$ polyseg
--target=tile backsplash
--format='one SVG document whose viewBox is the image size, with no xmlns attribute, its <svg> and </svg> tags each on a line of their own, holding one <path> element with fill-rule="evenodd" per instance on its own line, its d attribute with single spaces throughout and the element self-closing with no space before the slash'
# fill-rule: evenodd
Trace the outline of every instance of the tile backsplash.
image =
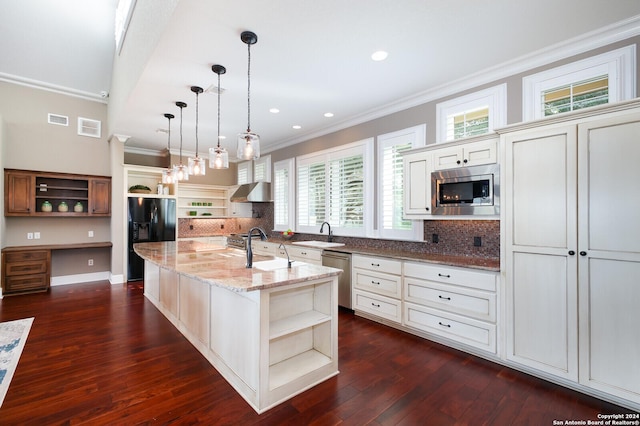
<svg viewBox="0 0 640 426">
<path fill-rule="evenodd" d="M 488 258 L 499 258 L 500 248 L 500 222 L 496 220 L 424 220 L 424 242 L 418 242 L 334 236 L 334 241 L 341 242 L 353 247 L 363 247 L 386 250 L 395 250 L 419 253 L 434 253 L 461 256 Z M 178 228 L 178 237 L 183 238 L 230 234 L 247 232 L 251 227 L 257 226 L 262 228 L 270 234 L 270 238 L 277 241 L 280 237 L 280 233 L 273 231 L 273 203 L 253 203 L 253 218 L 206 219 L 196 218 L 189 218 L 179 219 Z M 296 234 L 293 240 L 322 239 L 326 238 L 326 234 Z M 437 234 L 437 244 L 433 239 Z"/>
</svg>

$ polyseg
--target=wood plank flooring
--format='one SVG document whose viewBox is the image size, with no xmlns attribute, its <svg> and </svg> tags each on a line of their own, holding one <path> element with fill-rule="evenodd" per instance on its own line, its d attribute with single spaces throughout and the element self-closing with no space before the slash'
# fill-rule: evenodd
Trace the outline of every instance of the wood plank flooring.
<svg viewBox="0 0 640 426">
<path fill-rule="evenodd" d="M 339 375 L 259 416 L 252 409 L 142 294 L 141 282 L 113 286 L 104 282 L 53 287 L 49 293 L 8 297 L 0 300 L 0 322 L 34 316 L 35 320 L 14 377 L 0 412 L 0 425 L 131 425 L 135 424 L 282 425 L 552 425 L 554 420 L 596 420 L 598 413 L 626 413 L 630 411 L 417 337 L 341 312 L 339 322 Z"/>
</svg>

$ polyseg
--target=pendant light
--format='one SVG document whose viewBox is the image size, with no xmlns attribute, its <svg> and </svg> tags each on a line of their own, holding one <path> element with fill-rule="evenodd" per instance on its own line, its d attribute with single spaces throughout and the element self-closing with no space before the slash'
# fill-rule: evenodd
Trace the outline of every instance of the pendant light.
<svg viewBox="0 0 640 426">
<path fill-rule="evenodd" d="M 162 175 L 162 184 L 171 184 L 175 183 L 175 177 L 172 168 L 170 164 L 168 169 L 163 170 Z M 171 160 L 171 149 L 170 145 L 171 139 L 171 121 L 175 116 L 169 113 L 164 113 L 164 117 L 168 119 L 168 140 L 167 149 L 169 157 L 169 164 Z"/>
<path fill-rule="evenodd" d="M 251 131 L 250 126 L 250 66 L 251 62 L 250 45 L 257 43 L 257 36 L 255 33 L 248 31 L 241 32 L 241 39 L 243 43 L 247 44 L 248 48 L 248 88 L 247 92 L 248 112 L 248 118 L 247 131 L 239 134 L 238 136 L 237 151 L 237 157 L 242 160 L 247 160 L 258 159 L 260 156 L 260 142 L 259 135 Z"/>
<path fill-rule="evenodd" d="M 180 161 L 179 165 L 174 166 L 174 173 L 176 181 L 185 181 L 189 179 L 189 172 L 187 166 L 183 165 L 182 160 L 182 151 L 183 139 L 182 135 L 183 113 L 183 108 L 187 106 L 187 104 L 183 102 L 179 101 L 175 103 L 180 109 Z"/>
<path fill-rule="evenodd" d="M 220 101 L 222 88 L 220 82 L 220 75 L 226 73 L 226 68 L 221 65 L 212 65 L 212 71 L 218 75 L 217 96 L 218 94 L 217 115 L 217 148 L 209 148 L 209 166 L 214 169 L 227 169 L 229 166 L 229 158 L 227 150 L 220 146 Z"/>
<path fill-rule="evenodd" d="M 206 169 L 205 162 L 203 158 L 199 157 L 198 152 L 198 129 L 199 107 L 199 94 L 203 92 L 203 88 L 196 86 L 191 86 L 191 91 L 196 94 L 196 110 L 195 133 L 195 139 L 196 143 L 195 158 L 189 158 L 188 161 L 189 174 L 198 176 L 196 175 L 204 176 L 206 173 Z"/>
</svg>

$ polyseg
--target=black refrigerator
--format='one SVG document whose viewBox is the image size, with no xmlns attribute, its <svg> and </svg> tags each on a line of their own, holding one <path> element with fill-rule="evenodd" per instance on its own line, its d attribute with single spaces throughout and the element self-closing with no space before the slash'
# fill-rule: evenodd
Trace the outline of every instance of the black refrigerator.
<svg viewBox="0 0 640 426">
<path fill-rule="evenodd" d="M 133 281 L 142 280 L 144 277 L 144 260 L 134 252 L 133 247 L 134 243 L 160 241 L 175 241 L 176 228 L 176 200 L 165 198 L 154 198 L 128 197 L 128 280 Z"/>
</svg>

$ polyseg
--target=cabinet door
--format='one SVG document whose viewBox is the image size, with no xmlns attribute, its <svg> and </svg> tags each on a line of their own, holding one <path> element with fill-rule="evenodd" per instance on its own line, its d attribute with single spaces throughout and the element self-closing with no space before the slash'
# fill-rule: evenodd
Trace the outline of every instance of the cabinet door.
<svg viewBox="0 0 640 426">
<path fill-rule="evenodd" d="M 489 140 L 487 141 L 476 142 L 468 144 L 464 147 L 463 160 L 464 165 L 468 166 L 472 166 L 489 164 L 493 164 L 497 162 L 497 140 Z"/>
<path fill-rule="evenodd" d="M 20 216 L 29 215 L 34 212 L 33 205 L 33 176 L 29 174 L 8 172 L 5 175 L 5 216 L 19 215 Z"/>
<path fill-rule="evenodd" d="M 578 153 L 579 187 L 579 267 L 580 321 L 580 382 L 590 387 L 640 403 L 640 342 L 638 338 L 640 287 L 640 222 L 638 216 L 640 201 L 637 185 L 640 180 L 640 169 L 636 161 L 640 158 L 640 114 L 634 113 L 579 125 Z"/>
<path fill-rule="evenodd" d="M 89 196 L 90 200 L 90 206 L 89 215 L 95 215 L 110 216 L 111 212 L 111 183 L 110 179 L 91 179 L 90 186 L 90 192 Z"/>
<path fill-rule="evenodd" d="M 405 180 L 404 201 L 404 206 L 403 213 L 405 218 L 412 219 L 426 216 L 430 218 L 431 210 L 431 154 L 427 152 L 419 152 L 404 156 L 404 176 Z"/>
<path fill-rule="evenodd" d="M 461 146 L 453 146 L 455 147 L 445 148 L 439 149 L 434 151 L 433 156 L 433 166 L 434 170 L 440 170 L 461 167 L 463 164 L 463 150 Z"/>
<path fill-rule="evenodd" d="M 507 337 L 507 359 L 571 380 L 577 380 L 577 180 L 576 126 L 564 126 L 537 130 L 519 132 L 505 136 L 505 217 Z"/>
</svg>

